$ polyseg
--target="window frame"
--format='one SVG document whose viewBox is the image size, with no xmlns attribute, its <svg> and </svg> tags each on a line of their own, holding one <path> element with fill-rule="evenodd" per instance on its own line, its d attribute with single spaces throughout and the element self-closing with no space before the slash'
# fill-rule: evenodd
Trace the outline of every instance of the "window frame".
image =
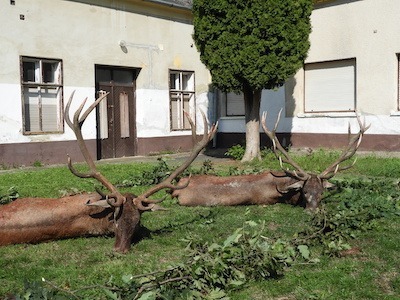
<svg viewBox="0 0 400 300">
<path fill-rule="evenodd" d="M 398 53 L 396 54 L 397 58 L 397 112 L 400 112 L 400 53 Z"/>
<path fill-rule="evenodd" d="M 21 94 L 23 133 L 25 135 L 36 135 L 59 134 L 64 133 L 63 99 L 63 63 L 61 59 L 37 57 L 25 56 L 20 56 L 20 72 Z M 56 116 L 57 128 L 54 130 L 48 130 L 44 129 L 43 107 L 44 105 L 42 101 L 47 99 L 42 97 L 42 95 L 52 95 L 49 93 L 43 93 L 42 89 L 50 89 L 55 91 L 55 96 L 57 108 Z M 27 130 L 27 121 L 30 116 L 26 110 L 26 91 L 31 89 L 36 89 L 38 95 L 37 100 L 39 121 L 38 124 L 39 130 Z M 25 80 L 27 75 L 25 67 L 25 64 L 30 62 L 35 63 L 35 66 L 33 80 Z M 46 75 L 49 78 L 44 66 L 44 64 L 56 64 L 56 68 L 52 71 L 52 81 L 46 80 Z"/>
<path fill-rule="evenodd" d="M 334 60 L 315 62 L 309 63 L 305 63 L 303 68 L 304 76 L 304 86 L 303 95 L 304 99 L 303 106 L 303 110 L 305 114 L 329 114 L 355 112 L 357 109 L 357 61 L 355 57 L 350 57 L 352 58 L 347 58 Z M 329 66 L 329 64 L 334 64 L 336 63 L 346 65 L 348 62 L 347 66 L 352 66 L 354 71 L 353 76 L 353 84 L 352 107 L 348 109 L 335 109 L 317 110 L 307 109 L 307 106 L 312 106 L 309 104 L 307 104 L 307 71 L 307 66 L 313 67 L 325 64 Z M 319 68 L 319 70 L 329 69 L 334 69 L 334 67 L 330 67 L 326 68 Z M 336 67 L 339 69 L 341 66 Z M 321 106 L 321 104 L 318 105 Z"/>
<path fill-rule="evenodd" d="M 170 129 L 172 131 L 187 131 L 191 130 L 190 124 L 184 115 L 183 111 L 185 107 L 185 96 L 189 97 L 188 104 L 188 112 L 191 116 L 194 114 L 191 108 L 192 105 L 194 112 L 196 108 L 195 87 L 195 71 L 170 69 L 168 71 L 169 93 L 169 107 Z M 173 101 L 178 101 L 179 107 L 177 111 L 177 115 L 178 119 L 174 121 L 173 106 Z M 173 86 L 171 78 L 173 74 L 180 76 L 178 82 L 179 87 Z M 190 83 L 190 87 L 185 89 L 184 84 L 184 75 L 190 75 L 190 79 L 186 83 Z M 177 122 L 177 126 L 173 125 Z"/>
<path fill-rule="evenodd" d="M 244 97 L 243 93 L 237 94 L 236 94 L 233 92 L 225 92 L 224 94 L 223 92 L 225 99 L 225 116 L 228 117 L 245 117 L 245 108 Z M 229 94 L 234 95 L 234 97 L 241 98 L 240 100 L 243 102 L 243 114 L 232 113 L 228 113 L 229 111 L 229 105 L 234 105 L 234 103 L 230 101 Z M 233 110 L 238 111 L 237 109 L 233 109 L 231 108 L 232 112 Z M 237 98 L 236 100 L 238 100 Z"/>
</svg>

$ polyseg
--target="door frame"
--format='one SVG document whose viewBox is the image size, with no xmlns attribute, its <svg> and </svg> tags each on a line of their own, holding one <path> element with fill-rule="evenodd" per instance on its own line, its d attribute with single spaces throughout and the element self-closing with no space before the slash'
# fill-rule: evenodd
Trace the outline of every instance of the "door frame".
<svg viewBox="0 0 400 300">
<path fill-rule="evenodd" d="M 108 86 L 112 92 L 116 88 L 127 88 L 132 89 L 132 96 L 129 100 L 129 125 L 132 144 L 132 150 L 128 154 L 126 150 L 123 154 L 118 155 L 118 150 L 116 146 L 118 137 L 114 134 L 112 138 L 113 148 L 109 154 L 104 155 L 103 150 L 104 142 L 101 137 L 100 133 L 101 121 L 102 123 L 99 106 L 96 109 L 96 122 L 97 136 L 96 140 L 97 146 L 97 159 L 113 158 L 127 156 L 133 156 L 137 155 L 137 141 L 136 118 L 136 80 L 140 70 L 139 68 L 115 66 L 103 65 L 95 65 L 95 71 L 96 97 L 100 91 L 100 86 Z M 132 82 L 126 83 L 115 81 L 113 75 L 116 70 L 132 72 Z M 105 80 L 98 75 L 100 70 L 110 71 L 111 76 Z M 116 96 L 112 93 L 106 98 L 113 97 L 112 101 L 116 101 Z M 110 120 L 108 117 L 107 122 L 107 130 L 110 130 Z M 116 126 L 113 119 L 113 126 Z M 108 114 L 109 107 L 106 110 Z M 108 131 L 108 138 L 110 138 L 109 133 Z M 114 107 L 110 108 L 114 110 Z"/>
</svg>

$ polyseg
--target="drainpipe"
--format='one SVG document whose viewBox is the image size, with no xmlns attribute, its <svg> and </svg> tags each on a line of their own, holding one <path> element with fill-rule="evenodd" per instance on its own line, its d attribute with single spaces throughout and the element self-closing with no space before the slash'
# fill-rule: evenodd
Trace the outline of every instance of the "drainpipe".
<svg viewBox="0 0 400 300">
<path fill-rule="evenodd" d="M 214 118 L 214 122 L 212 123 L 216 124 L 218 120 L 218 104 L 219 100 L 218 95 L 219 94 L 217 89 L 215 88 L 213 88 L 213 102 Z M 218 128 L 217 131 L 213 139 L 213 143 L 212 144 L 213 148 L 216 148 L 217 146 L 217 138 Z"/>
<path fill-rule="evenodd" d="M 138 49 L 143 49 L 148 52 L 147 53 L 148 65 L 148 83 L 152 89 L 154 86 L 153 81 L 153 77 L 152 73 L 153 69 L 153 54 L 154 52 L 159 53 L 159 51 L 163 51 L 163 45 L 157 45 L 159 46 L 154 45 L 142 44 L 127 42 L 124 40 L 120 40 L 119 42 L 119 46 L 120 46 L 122 51 L 126 53 L 127 53 L 127 47 L 130 47 Z"/>
</svg>

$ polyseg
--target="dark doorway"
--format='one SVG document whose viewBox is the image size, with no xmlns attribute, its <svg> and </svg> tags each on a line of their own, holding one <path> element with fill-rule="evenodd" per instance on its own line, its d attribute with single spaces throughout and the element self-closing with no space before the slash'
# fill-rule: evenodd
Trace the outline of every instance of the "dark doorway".
<svg viewBox="0 0 400 300">
<path fill-rule="evenodd" d="M 135 99 L 136 79 L 140 69 L 115 67 L 109 66 L 96 66 L 95 74 L 96 80 L 96 87 L 97 97 L 107 92 L 109 93 L 106 99 L 99 104 L 97 111 L 98 144 L 97 146 L 99 159 L 112 158 L 128 156 L 132 156 L 136 154 L 136 140 Z"/>
</svg>

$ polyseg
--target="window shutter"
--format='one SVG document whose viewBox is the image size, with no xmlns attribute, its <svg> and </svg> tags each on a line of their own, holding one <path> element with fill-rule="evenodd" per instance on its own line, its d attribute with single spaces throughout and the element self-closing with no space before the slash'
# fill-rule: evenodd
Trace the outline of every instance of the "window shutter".
<svg viewBox="0 0 400 300">
<path fill-rule="evenodd" d="M 310 64 L 305 66 L 305 112 L 330 112 L 351 111 L 355 110 L 355 102 L 356 98 L 355 93 L 355 59 L 348 59 L 350 60 L 335 61 Z"/>
<path fill-rule="evenodd" d="M 59 102 L 58 96 L 57 89 L 51 88 L 41 88 L 41 92 L 42 114 L 42 131 L 50 132 L 59 130 L 59 122 L 58 118 L 59 114 L 58 111 L 59 107 L 58 106 Z"/>
<path fill-rule="evenodd" d="M 28 131 L 35 132 L 39 132 L 40 130 L 40 122 L 39 105 L 38 101 L 39 95 L 38 90 L 37 88 L 33 88 L 25 87 L 24 90 L 24 104 L 25 130 Z"/>
<path fill-rule="evenodd" d="M 226 95 L 227 99 L 226 103 L 227 113 L 226 111 L 227 116 L 241 116 L 245 115 L 245 111 L 244 100 L 243 94 L 227 93 Z"/>
<path fill-rule="evenodd" d="M 180 108 L 180 102 L 178 97 L 179 97 L 177 93 L 171 93 L 171 128 L 174 129 L 178 129 L 179 127 L 179 115 L 178 115 Z"/>
<path fill-rule="evenodd" d="M 188 93 L 184 93 L 183 98 L 183 110 L 190 114 L 190 99 L 192 98 L 193 94 Z M 184 113 L 182 114 L 183 128 L 186 129 L 191 129 L 190 124 L 186 117 Z"/>
</svg>

